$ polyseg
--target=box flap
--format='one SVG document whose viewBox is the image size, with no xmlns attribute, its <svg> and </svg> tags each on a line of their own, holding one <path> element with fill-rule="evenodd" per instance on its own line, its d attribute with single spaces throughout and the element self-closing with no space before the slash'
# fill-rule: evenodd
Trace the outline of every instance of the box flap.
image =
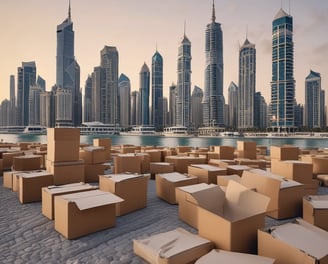
<svg viewBox="0 0 328 264">
<path fill-rule="evenodd" d="M 55 186 L 57 185 L 48 186 L 48 192 L 52 194 L 56 194 L 68 192 L 72 192 L 81 190 L 96 189 L 99 187 L 97 186 L 93 186 L 89 184 L 81 183 L 73 183 L 75 184 L 59 185 Z"/>
<path fill-rule="evenodd" d="M 209 171 L 223 171 L 226 169 L 218 167 L 213 165 L 203 164 L 191 164 L 190 166 L 202 169 Z"/>
<path fill-rule="evenodd" d="M 191 176 L 190 176 L 177 172 L 173 172 L 171 173 L 167 173 L 159 174 L 161 177 L 171 182 L 178 182 L 187 180 L 191 178 L 196 178 Z"/>
<path fill-rule="evenodd" d="M 95 190 L 91 191 L 81 192 L 77 193 L 60 196 L 64 199 L 69 201 L 70 202 L 74 202 L 80 210 L 84 210 L 92 208 L 115 203 L 123 202 L 124 200 L 114 194 L 113 194 L 109 192 L 105 192 L 98 190 Z"/>
<path fill-rule="evenodd" d="M 280 240 L 304 252 L 309 255 L 315 257 L 318 261 L 324 257 L 328 255 L 328 233 L 322 229 L 316 227 L 298 218 L 294 223 L 288 223 L 278 226 L 271 228 L 271 235 L 275 238 Z"/>
<path fill-rule="evenodd" d="M 121 174 L 115 174 L 101 175 L 104 177 L 109 178 L 113 181 L 116 182 L 120 182 L 131 179 L 140 177 L 144 177 L 144 175 L 143 174 L 133 173 L 135 174 L 129 173 L 125 173 Z"/>
<path fill-rule="evenodd" d="M 212 251 L 198 259 L 195 263 L 196 264 L 215 264 L 219 263 L 238 264 L 274 264 L 275 260 L 271 258 L 256 255 L 248 254 L 233 252 L 222 250 L 217 249 L 213 249 Z"/>
<path fill-rule="evenodd" d="M 188 193 L 192 193 L 203 190 L 210 188 L 212 188 L 216 186 L 217 185 L 213 184 L 199 183 L 201 184 L 196 184 L 184 186 L 178 187 L 176 188 L 179 189 L 183 191 Z"/>
<path fill-rule="evenodd" d="M 304 198 L 314 207 L 312 208 L 319 209 L 328 209 L 328 195 L 310 195 L 305 197 Z"/>
</svg>

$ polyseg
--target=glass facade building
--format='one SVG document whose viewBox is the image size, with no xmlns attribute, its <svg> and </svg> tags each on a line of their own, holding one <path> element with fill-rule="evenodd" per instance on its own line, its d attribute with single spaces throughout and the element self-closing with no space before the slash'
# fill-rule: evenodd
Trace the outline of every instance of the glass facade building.
<svg viewBox="0 0 328 264">
<path fill-rule="evenodd" d="M 152 125 L 154 126 L 156 130 L 162 130 L 163 128 L 163 59 L 161 55 L 158 51 L 156 51 L 152 58 L 152 112 L 151 110 L 152 118 Z"/>
<path fill-rule="evenodd" d="M 150 85 L 150 72 L 148 67 L 145 62 L 142 67 L 139 76 L 140 74 L 140 88 L 139 92 L 140 98 L 140 106 L 141 106 L 140 110 L 141 118 L 140 122 L 141 121 L 140 125 L 150 125 L 149 118 L 150 118 L 149 111 L 149 105 Z"/>
</svg>

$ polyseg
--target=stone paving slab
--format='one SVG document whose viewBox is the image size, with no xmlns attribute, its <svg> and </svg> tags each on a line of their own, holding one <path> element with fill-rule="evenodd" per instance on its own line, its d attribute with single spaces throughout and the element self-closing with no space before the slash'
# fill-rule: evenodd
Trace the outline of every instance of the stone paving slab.
<svg viewBox="0 0 328 264">
<path fill-rule="evenodd" d="M 195 233 L 198 231 L 178 219 L 178 206 L 169 204 L 163 201 L 156 196 L 155 181 L 151 180 L 149 182 L 147 207 L 129 214 L 122 216 L 116 218 L 116 226 L 112 228 L 94 233 L 74 240 L 67 240 L 54 229 L 54 222 L 43 216 L 41 212 L 41 202 L 24 204 L 20 204 L 16 193 L 2 186 L 3 177 L 0 177 L 0 263 L 12 263 L 16 264 L 23 263 L 107 263 L 146 263 L 133 253 L 133 247 L 132 240 L 143 238 L 154 234 L 168 231 L 180 227 Z M 266 225 L 270 226 L 291 220 L 279 221 L 266 217 Z M 328 194 L 328 188 L 320 187 L 320 193 L 324 194 Z"/>
</svg>

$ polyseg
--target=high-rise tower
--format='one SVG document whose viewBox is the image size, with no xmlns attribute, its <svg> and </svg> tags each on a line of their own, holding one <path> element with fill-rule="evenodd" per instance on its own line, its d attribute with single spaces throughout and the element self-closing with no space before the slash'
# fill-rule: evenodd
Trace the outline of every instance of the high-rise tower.
<svg viewBox="0 0 328 264">
<path fill-rule="evenodd" d="M 160 53 L 156 50 L 156 51 L 152 58 L 152 109 L 151 113 L 152 117 L 152 124 L 155 128 L 157 130 L 162 130 L 163 126 L 163 101 L 162 103 L 163 97 L 163 59 Z"/>
<path fill-rule="evenodd" d="M 294 68 L 294 54 L 293 31 L 293 18 L 282 9 L 281 8 L 274 18 L 272 25 L 272 71 L 271 94 L 271 104 L 272 108 L 271 119 L 271 125 L 274 131 L 294 131 L 294 109 L 295 91 Z"/>
<path fill-rule="evenodd" d="M 131 100 L 130 92 L 131 90 L 130 80 L 126 75 L 122 73 L 119 78 L 118 83 L 118 88 L 120 107 L 119 106 L 120 112 L 120 126 L 123 128 L 127 128 L 130 126 Z"/>
<path fill-rule="evenodd" d="M 149 121 L 149 103 L 150 83 L 150 72 L 148 67 L 145 62 L 142 67 L 139 76 L 140 74 L 140 88 L 139 92 L 140 100 L 140 106 L 141 120 L 140 124 L 146 126 L 150 124 Z"/>
<path fill-rule="evenodd" d="M 213 125 L 224 126 L 224 107 L 223 84 L 223 38 L 222 34 L 221 25 L 215 21 L 216 21 L 214 0 L 213 1 L 212 14 L 212 18 L 211 22 L 206 26 L 205 39 L 205 52 L 206 56 L 205 75 L 205 83 L 203 103 L 203 115 L 204 125 L 207 126 Z"/>
</svg>

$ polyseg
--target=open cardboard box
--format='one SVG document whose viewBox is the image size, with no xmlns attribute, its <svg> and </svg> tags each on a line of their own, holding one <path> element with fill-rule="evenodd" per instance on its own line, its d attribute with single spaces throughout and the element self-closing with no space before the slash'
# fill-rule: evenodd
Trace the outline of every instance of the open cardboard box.
<svg viewBox="0 0 328 264">
<path fill-rule="evenodd" d="M 293 222 L 291 222 L 277 226 L 258 230 L 258 254 L 262 256 L 270 257 L 275 259 L 277 264 L 297 263 L 316 264 L 328 264 L 328 233 L 322 229 L 310 224 L 303 220 L 298 218 Z"/>
<path fill-rule="evenodd" d="M 217 182 L 217 176 L 220 175 L 225 175 L 227 174 L 227 170 L 225 168 L 221 168 L 213 165 L 205 164 L 192 164 L 188 166 L 188 174 L 191 175 L 195 176 L 198 178 L 198 182 L 201 183 L 206 183 L 210 184 L 211 183 L 216 184 Z"/>
<path fill-rule="evenodd" d="M 225 192 L 219 187 L 207 189 L 194 193 L 186 198 L 188 201 L 197 205 L 198 213 L 198 225 L 199 235 L 214 242 L 216 248 L 245 253 L 256 253 L 257 245 L 257 230 L 265 226 L 265 215 L 270 199 L 269 197 L 253 191 L 234 181 L 229 181 L 227 188 Z"/>
<path fill-rule="evenodd" d="M 308 222 L 325 230 L 328 231 L 328 195 L 311 195 L 303 197 L 303 219 Z"/>
</svg>

